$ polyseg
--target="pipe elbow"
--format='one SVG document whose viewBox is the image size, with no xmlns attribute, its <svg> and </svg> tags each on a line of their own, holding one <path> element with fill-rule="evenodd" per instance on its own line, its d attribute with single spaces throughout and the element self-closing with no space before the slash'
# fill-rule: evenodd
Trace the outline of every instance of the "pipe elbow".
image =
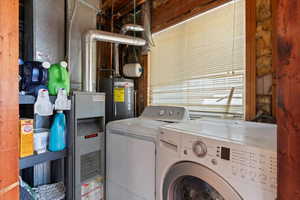
<svg viewBox="0 0 300 200">
<path fill-rule="evenodd" d="M 96 31 L 94 30 L 89 30 L 85 32 L 83 36 L 83 41 L 86 42 L 90 42 L 94 40 L 95 34 Z"/>
<path fill-rule="evenodd" d="M 122 34 L 125 34 L 129 31 L 139 32 L 143 32 L 144 30 L 144 28 L 142 26 L 134 24 L 126 24 L 122 26 L 121 31 Z"/>
</svg>

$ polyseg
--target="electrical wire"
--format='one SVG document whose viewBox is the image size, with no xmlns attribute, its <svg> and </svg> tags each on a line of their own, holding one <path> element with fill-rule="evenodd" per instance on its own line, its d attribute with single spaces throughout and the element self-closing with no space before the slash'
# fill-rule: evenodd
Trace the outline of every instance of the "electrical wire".
<svg viewBox="0 0 300 200">
<path fill-rule="evenodd" d="M 74 0 L 74 9 L 73 7 L 71 18 L 69 23 L 68 38 L 68 44 L 67 53 L 68 59 L 67 57 L 68 61 L 68 67 L 70 76 L 71 76 L 71 72 L 70 67 L 71 67 L 70 62 L 71 55 L 70 51 L 71 47 L 71 40 L 72 32 L 73 22 L 75 17 L 79 2 L 77 1 L 79 0 Z"/>
</svg>

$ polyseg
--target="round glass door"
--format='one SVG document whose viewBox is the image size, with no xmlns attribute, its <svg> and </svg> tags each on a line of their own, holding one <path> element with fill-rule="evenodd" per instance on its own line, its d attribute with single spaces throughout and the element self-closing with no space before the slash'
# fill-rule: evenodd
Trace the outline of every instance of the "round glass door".
<svg viewBox="0 0 300 200">
<path fill-rule="evenodd" d="M 163 199 L 166 200 L 229 200 L 240 200 L 242 199 L 236 191 L 222 178 L 211 170 L 201 165 L 195 163 L 187 162 L 177 164 L 170 169 L 166 176 L 164 181 L 163 192 Z"/>
<path fill-rule="evenodd" d="M 211 186 L 202 180 L 198 178 L 191 176 L 186 176 L 177 180 L 176 184 L 175 182 L 173 189 L 174 188 L 172 192 L 173 200 L 225 200 L 219 192 L 217 191 Z"/>
</svg>

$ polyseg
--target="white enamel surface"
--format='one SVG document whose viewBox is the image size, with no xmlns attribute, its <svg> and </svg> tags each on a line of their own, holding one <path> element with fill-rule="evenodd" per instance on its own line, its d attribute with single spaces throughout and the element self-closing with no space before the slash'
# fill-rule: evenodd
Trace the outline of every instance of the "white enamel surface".
<svg viewBox="0 0 300 200">
<path fill-rule="evenodd" d="M 159 142 L 157 150 L 157 194 L 157 200 L 163 200 L 161 194 L 165 176 L 170 168 L 178 162 L 193 162 L 206 167 L 215 172 L 216 175 L 223 179 L 245 200 L 273 200 L 276 198 L 277 176 L 277 160 L 276 137 L 276 126 L 274 125 L 244 122 L 220 120 L 198 120 L 164 126 L 161 130 L 162 134 L 159 135 Z M 206 145 L 207 151 L 205 157 L 199 157 L 194 153 L 193 145 L 199 141 Z M 230 156 L 229 160 L 221 158 L 221 147 L 230 148 Z"/>
</svg>

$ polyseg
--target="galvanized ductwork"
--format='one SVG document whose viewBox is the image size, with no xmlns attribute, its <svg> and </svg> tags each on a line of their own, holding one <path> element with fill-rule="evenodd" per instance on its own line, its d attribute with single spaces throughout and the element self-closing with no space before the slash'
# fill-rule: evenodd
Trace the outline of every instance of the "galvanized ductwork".
<svg viewBox="0 0 300 200">
<path fill-rule="evenodd" d="M 122 34 L 125 34 L 129 31 L 137 32 L 141 32 L 145 30 L 144 29 L 142 26 L 134 24 L 126 24 L 122 26 L 121 31 Z"/>
<path fill-rule="evenodd" d="M 89 92 L 95 91 L 95 85 L 93 85 L 93 80 L 96 80 L 96 74 L 93 74 L 93 69 L 92 71 L 93 66 L 92 62 L 93 58 L 93 42 L 97 41 L 101 41 L 113 43 L 118 44 L 123 44 L 137 46 L 144 46 L 146 43 L 146 41 L 142 39 L 134 37 L 108 32 L 96 30 L 89 30 L 84 34 L 83 38 L 82 61 L 83 69 L 82 76 L 83 86 L 83 90 Z"/>
<path fill-rule="evenodd" d="M 122 26 L 121 30 L 121 34 L 125 34 L 124 35 L 129 31 L 140 32 L 144 31 L 144 28 L 142 26 L 133 24 L 126 24 Z M 120 70 L 119 63 L 119 44 L 115 44 L 114 47 L 114 59 L 115 71 L 115 75 L 116 77 L 120 77 L 120 72 L 119 68 Z"/>
</svg>

